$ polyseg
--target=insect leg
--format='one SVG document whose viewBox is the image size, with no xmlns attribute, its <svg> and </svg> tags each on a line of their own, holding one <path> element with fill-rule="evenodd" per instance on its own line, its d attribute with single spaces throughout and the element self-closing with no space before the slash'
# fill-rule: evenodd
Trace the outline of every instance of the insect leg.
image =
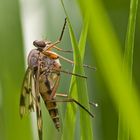
<svg viewBox="0 0 140 140">
<path fill-rule="evenodd" d="M 64 70 L 55 70 L 58 71 L 68 74 L 76 76 L 83 78 L 87 78 L 87 76 L 85 76 L 78 74 L 74 73 Z"/>
<path fill-rule="evenodd" d="M 56 94 L 56 96 L 61 97 L 68 98 L 68 95 L 66 94 L 58 93 L 60 94 Z"/>
<path fill-rule="evenodd" d="M 58 55 L 59 58 L 72 64 L 75 64 L 73 61 L 66 58 L 60 55 Z M 96 68 L 85 64 L 83 64 L 83 67 L 89 68 L 95 70 L 96 70 Z"/>
<path fill-rule="evenodd" d="M 59 41 L 61 41 L 63 36 L 66 25 L 67 21 L 67 19 L 66 17 L 64 23 L 61 34 L 59 38 Z"/>
<path fill-rule="evenodd" d="M 56 69 L 51 69 L 54 70 L 54 71 L 49 72 L 52 73 L 56 73 L 56 71 L 59 72 L 65 73 L 71 75 L 77 76 L 83 78 L 87 78 L 87 76 L 82 75 L 74 73 L 64 70 L 60 69 L 62 70 L 58 69 L 60 70 Z M 47 69 L 47 68 L 46 67 L 41 70 L 44 71 Z"/>
<path fill-rule="evenodd" d="M 70 72 L 65 70 L 59 69 L 51 69 L 52 71 L 48 73 L 51 73 L 61 72 L 71 75 L 77 76 L 83 78 L 87 78 L 87 76 L 82 75 Z M 42 72 L 46 70 L 47 68 L 45 66 L 43 69 L 42 67 Z M 53 72 L 53 70 L 54 70 L 54 71 Z"/>
<path fill-rule="evenodd" d="M 64 32 L 66 25 L 67 21 L 66 17 L 65 20 L 62 30 L 61 34 L 58 40 L 49 46 L 46 50 L 49 50 L 57 44 L 61 42 Z"/>
<path fill-rule="evenodd" d="M 68 96 L 69 95 L 60 93 L 55 95 L 58 97 L 68 98 Z M 93 102 L 89 102 L 90 105 L 94 107 L 98 107 L 98 104 Z"/>
<path fill-rule="evenodd" d="M 52 59 L 58 59 L 59 58 L 58 54 L 54 53 L 56 52 L 48 51 L 44 51 L 43 49 L 42 53 L 48 57 Z"/>
<path fill-rule="evenodd" d="M 60 80 L 60 76 L 58 74 L 54 87 L 52 89 L 51 98 L 53 98 L 55 96 L 57 88 L 58 88 Z"/>
<path fill-rule="evenodd" d="M 69 95 L 60 93 L 55 95 L 58 97 L 68 98 L 68 96 Z M 94 107 L 98 107 L 98 104 L 93 102 L 89 102 L 90 105 Z"/>
<path fill-rule="evenodd" d="M 73 102 L 77 104 L 78 105 L 83 109 L 92 117 L 94 117 L 94 116 L 90 111 L 77 101 L 75 99 L 66 97 L 67 98 L 62 99 L 64 100 L 57 99 L 46 101 L 49 102 Z"/>
<path fill-rule="evenodd" d="M 66 52 L 70 53 L 74 51 L 70 50 L 64 50 L 56 46 L 54 46 L 52 47 L 59 51 Z"/>
<path fill-rule="evenodd" d="M 42 53 L 47 56 L 53 59 L 58 59 L 59 58 L 72 64 L 75 64 L 73 61 L 66 58 L 51 51 L 43 50 Z M 96 70 L 96 68 L 85 64 L 83 64 L 83 67 L 89 68 L 95 70 Z"/>
</svg>

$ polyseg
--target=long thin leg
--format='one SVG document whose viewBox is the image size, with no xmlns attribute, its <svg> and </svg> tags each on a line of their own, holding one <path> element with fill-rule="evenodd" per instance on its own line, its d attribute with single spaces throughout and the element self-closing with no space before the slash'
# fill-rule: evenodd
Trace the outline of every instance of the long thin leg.
<svg viewBox="0 0 140 140">
<path fill-rule="evenodd" d="M 74 73 L 64 70 L 57 70 L 53 69 L 56 71 L 62 72 L 68 74 L 76 76 L 83 78 L 87 78 L 87 76 L 85 76 L 78 74 Z"/>
<path fill-rule="evenodd" d="M 66 61 L 72 64 L 75 64 L 73 61 L 66 58 L 60 55 L 58 55 L 59 59 L 60 57 L 61 59 Z M 83 64 L 83 67 L 89 68 L 95 70 L 96 70 L 96 68 L 85 64 Z"/>
<path fill-rule="evenodd" d="M 58 95 L 56 92 L 56 96 L 67 98 L 68 98 L 68 95 L 66 94 L 59 93 Z"/>
<path fill-rule="evenodd" d="M 59 39 L 58 41 L 55 42 L 45 49 L 46 50 L 44 51 L 49 50 L 55 46 L 56 45 L 60 43 Z"/>
<path fill-rule="evenodd" d="M 53 48 L 59 51 L 70 53 L 74 52 L 71 50 L 64 50 L 56 46 L 53 46 Z"/>
<path fill-rule="evenodd" d="M 66 58 L 51 51 L 43 50 L 42 53 L 47 56 L 53 59 L 59 59 L 59 58 L 72 64 L 75 64 L 73 61 Z M 96 70 L 96 68 L 85 64 L 83 64 L 83 67 L 89 68 L 95 70 Z"/>
<path fill-rule="evenodd" d="M 58 76 L 55 83 L 54 87 L 52 89 L 51 98 L 53 98 L 55 96 L 57 88 L 58 88 L 60 80 L 60 76 Z"/>
<path fill-rule="evenodd" d="M 51 69 L 55 71 L 48 72 L 50 73 L 56 73 L 56 70 L 58 72 L 62 72 L 67 74 L 77 76 L 83 78 L 87 78 L 87 76 L 82 75 L 74 73 L 64 70 Z M 42 72 L 46 70 L 46 67 L 42 69 Z"/>
<path fill-rule="evenodd" d="M 66 25 L 67 21 L 66 17 L 65 20 L 62 30 L 61 34 L 58 40 L 52 44 L 46 49 L 49 50 L 57 44 L 61 42 L 64 32 Z"/>
<path fill-rule="evenodd" d="M 90 111 L 77 101 L 75 99 L 71 98 L 65 98 L 62 100 L 57 99 L 46 101 L 49 102 L 73 102 L 77 104 L 78 105 L 83 109 L 92 117 L 94 117 L 94 116 Z"/>
<path fill-rule="evenodd" d="M 55 95 L 58 97 L 68 98 L 68 96 L 69 95 L 60 93 Z M 93 102 L 90 102 L 88 103 L 94 107 L 98 107 L 98 104 Z"/>
<path fill-rule="evenodd" d="M 61 41 L 63 36 L 66 25 L 67 21 L 67 18 L 65 18 L 65 20 L 62 30 L 61 34 L 59 38 L 59 41 Z"/>
</svg>

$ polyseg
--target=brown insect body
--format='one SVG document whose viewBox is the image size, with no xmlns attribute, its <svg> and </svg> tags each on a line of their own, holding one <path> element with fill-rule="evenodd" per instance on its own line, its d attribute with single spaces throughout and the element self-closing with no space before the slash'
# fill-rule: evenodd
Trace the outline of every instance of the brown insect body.
<svg viewBox="0 0 140 140">
<path fill-rule="evenodd" d="M 56 85 L 56 83 L 60 75 L 60 72 L 56 71 L 53 70 L 56 69 L 58 70 L 62 68 L 61 67 L 60 63 L 58 59 L 51 59 L 50 57 L 46 56 L 42 53 L 36 49 L 33 49 L 30 53 L 28 57 L 28 65 L 34 72 L 35 77 L 37 75 L 38 67 L 39 69 L 38 65 L 40 65 L 40 71 L 39 75 L 38 84 L 39 92 L 43 99 L 51 117 L 57 129 L 59 129 L 60 125 L 59 121 L 59 117 L 58 110 L 56 102 L 47 102 L 53 100 L 54 100 L 55 96 L 55 91 L 53 91 Z"/>
</svg>

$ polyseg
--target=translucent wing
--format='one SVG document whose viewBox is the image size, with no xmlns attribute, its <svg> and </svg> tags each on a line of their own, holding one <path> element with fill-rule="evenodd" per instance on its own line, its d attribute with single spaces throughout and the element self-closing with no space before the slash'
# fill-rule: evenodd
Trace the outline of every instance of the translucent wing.
<svg viewBox="0 0 140 140">
<path fill-rule="evenodd" d="M 36 109 L 37 123 L 38 130 L 39 140 L 42 140 L 42 127 L 43 123 L 42 118 L 42 114 L 40 106 L 40 101 L 39 86 L 39 80 L 40 70 L 40 66 L 38 63 L 38 68 L 35 78 L 34 83 L 35 87 L 35 91 L 36 103 Z"/>
<path fill-rule="evenodd" d="M 33 86 L 32 82 L 33 80 L 33 74 L 32 70 L 28 67 L 25 74 L 22 86 L 22 89 L 20 97 L 20 113 L 19 111 L 21 118 L 26 114 L 26 113 L 30 111 L 34 111 L 34 102 L 35 104 L 34 99 L 34 97 L 32 92 L 34 87 Z"/>
<path fill-rule="evenodd" d="M 33 74 L 32 70 L 28 67 L 25 74 L 23 82 L 22 89 L 20 97 L 20 113 L 21 119 L 27 112 L 32 111 L 36 110 L 34 108 L 34 105 L 36 109 L 37 123 L 39 138 L 39 140 L 42 140 L 42 115 L 40 105 L 40 100 L 38 79 L 39 72 L 37 70 L 37 76 L 34 77 Z"/>
<path fill-rule="evenodd" d="M 43 125 L 42 118 L 42 114 L 40 106 L 40 96 L 37 97 L 36 109 L 37 123 L 38 130 L 39 140 L 42 140 L 42 123 Z"/>
</svg>

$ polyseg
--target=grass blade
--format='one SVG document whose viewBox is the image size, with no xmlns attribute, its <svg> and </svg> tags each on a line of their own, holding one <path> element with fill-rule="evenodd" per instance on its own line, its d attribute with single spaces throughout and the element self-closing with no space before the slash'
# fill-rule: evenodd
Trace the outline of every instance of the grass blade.
<svg viewBox="0 0 140 140">
<path fill-rule="evenodd" d="M 133 62 L 133 58 L 134 42 L 135 31 L 136 19 L 138 3 L 138 0 L 131 0 L 130 3 L 130 11 L 128 24 L 126 38 L 125 46 L 124 59 L 124 64 L 127 65 L 130 77 L 130 82 L 129 80 L 130 86 L 131 88 L 132 78 L 132 74 Z M 129 140 L 129 129 L 127 125 L 126 124 L 125 120 L 122 119 L 121 114 L 120 112 L 119 116 L 119 120 L 118 135 L 118 140 Z"/>
<path fill-rule="evenodd" d="M 63 1 L 61 1 L 66 15 L 68 19 L 69 29 L 71 40 L 74 51 L 74 63 L 75 61 L 74 71 L 75 73 L 84 74 L 84 71 L 82 65 L 84 56 L 84 52 L 88 27 L 88 21 L 86 17 L 84 21 L 84 26 L 80 37 L 79 46 L 78 44 L 75 37 L 70 21 L 67 14 L 66 10 L 64 6 Z M 80 79 L 76 77 L 73 77 L 71 81 L 70 91 L 72 91 L 70 95 L 72 97 L 77 99 L 77 95 L 80 102 L 89 108 L 88 101 L 87 90 L 86 81 L 80 78 Z M 67 108 L 65 121 L 64 128 L 63 140 L 64 139 L 74 139 L 75 119 L 75 116 L 76 110 L 73 111 L 73 108 L 70 107 L 70 104 Z M 90 117 L 89 115 L 82 110 L 80 108 L 80 118 L 81 134 L 81 138 L 84 139 L 90 140 L 93 139 L 91 122 Z M 70 131 L 67 133 L 65 130 L 65 129 L 69 128 Z M 74 88 L 72 87 L 75 82 Z M 72 120 L 72 122 L 69 121 Z M 80 47 L 80 51 L 79 49 Z M 70 127 L 69 125 L 70 123 Z"/>
<path fill-rule="evenodd" d="M 131 78 L 128 72 L 127 66 L 125 64 L 125 72 L 122 72 L 121 65 L 122 67 L 122 62 L 123 58 L 120 50 L 120 45 L 114 32 L 111 24 L 109 20 L 106 12 L 100 0 L 96 1 L 97 0 L 88 0 L 85 4 L 82 0 L 78 2 L 82 5 L 81 8 L 83 12 L 84 12 L 86 8 L 90 9 L 92 14 L 91 20 L 90 21 L 91 23 L 89 27 L 90 31 L 90 33 L 91 45 L 95 47 L 93 48 L 92 46 L 92 51 L 96 54 L 98 65 L 100 69 L 107 86 L 110 91 L 110 95 L 115 104 L 118 110 L 120 107 L 120 111 L 122 115 L 123 120 L 126 120 L 126 123 L 129 128 L 132 135 L 132 140 L 136 140 L 140 139 L 139 131 L 140 121 L 139 117 L 140 115 L 139 105 L 140 106 L 138 99 L 138 93 L 136 88 L 132 82 L 132 89 L 130 90 L 129 86 L 129 82 L 128 82 Z"/>
<path fill-rule="evenodd" d="M 79 48 L 79 49 L 81 56 L 82 62 L 83 62 L 85 51 L 85 47 L 87 35 L 89 23 L 89 13 L 86 13 L 84 19 L 83 23 L 84 21 L 83 25 L 80 37 L 78 46 Z"/>
<path fill-rule="evenodd" d="M 29 117 L 27 117 L 22 120 L 20 119 L 19 112 L 19 100 L 24 71 L 23 49 L 22 36 L 20 18 L 20 14 L 19 4 L 17 0 L 9 1 L 5 0 L 1 0 L 3 1 L 0 1 L 0 15 L 1 19 L 0 26 L 0 36 L 0 67 L 1 65 L 0 72 L 0 86 L 1 90 L 0 95 L 1 99 L 0 112 L 0 139 L 3 140 L 27 140 L 32 139 L 32 136 L 31 129 L 29 121 Z"/>
<path fill-rule="evenodd" d="M 135 32 L 136 19 L 138 4 L 138 0 L 131 0 L 130 3 L 130 11 L 128 25 L 126 37 L 125 48 L 124 58 L 124 62 L 128 67 L 130 71 L 130 75 L 132 75 L 133 59 L 134 42 Z"/>
</svg>

